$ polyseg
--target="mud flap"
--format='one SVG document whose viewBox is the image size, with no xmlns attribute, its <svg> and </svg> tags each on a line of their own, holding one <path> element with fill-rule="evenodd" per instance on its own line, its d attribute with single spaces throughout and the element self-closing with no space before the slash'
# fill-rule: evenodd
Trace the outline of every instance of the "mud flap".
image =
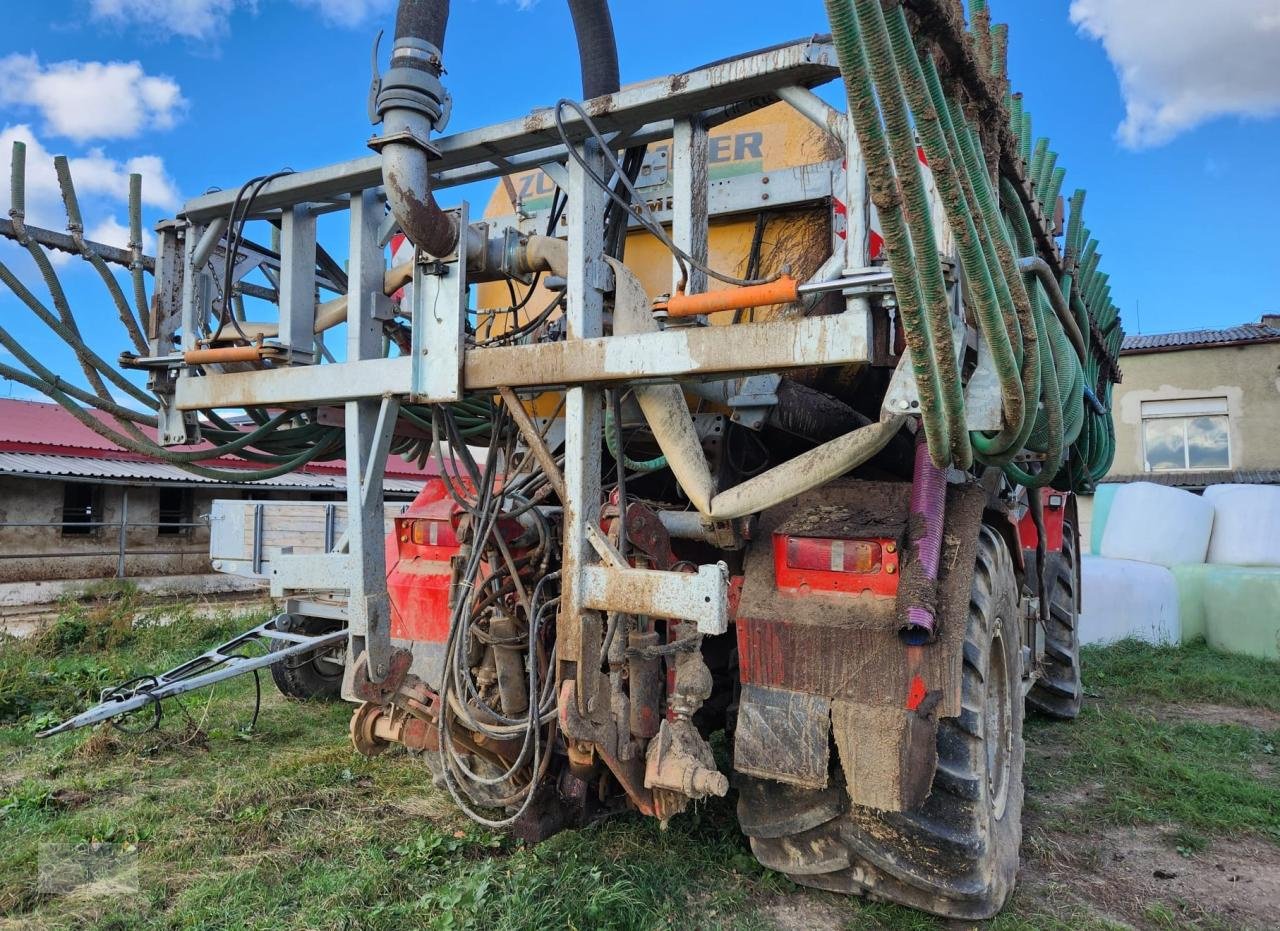
<svg viewBox="0 0 1280 931">
<path fill-rule="evenodd" d="M 937 762 L 937 718 L 904 709 L 837 700 L 832 703 L 831 716 L 835 739 L 850 795 L 858 804 L 884 811 L 909 811 L 921 805 L 929 795 Z"/>
<path fill-rule="evenodd" d="M 986 495 L 976 483 L 949 485 L 939 581 L 930 599 L 938 611 L 938 640 L 922 647 L 904 644 L 898 636 L 900 600 L 893 596 L 816 591 L 782 592 L 776 582 L 771 536 L 776 529 L 812 516 L 834 525 L 831 536 L 856 539 L 867 537 L 906 539 L 910 485 L 842 480 L 762 513 L 747 564 L 736 623 L 743 699 L 735 741 L 735 768 L 743 773 L 802 787 L 821 788 L 827 785 L 828 742 L 832 727 L 850 798 L 854 805 L 894 812 L 913 810 L 927 799 L 936 767 L 938 720 L 962 715 L 963 650 L 970 591 Z M 910 554 L 904 554 L 903 571 L 911 572 Z M 831 520 L 831 514 L 849 514 L 843 522 Z"/>
<path fill-rule="evenodd" d="M 747 684 L 742 689 L 734 742 L 734 768 L 741 773 L 811 789 L 825 788 L 828 781 L 831 702 L 824 697 L 800 692 Z"/>
</svg>

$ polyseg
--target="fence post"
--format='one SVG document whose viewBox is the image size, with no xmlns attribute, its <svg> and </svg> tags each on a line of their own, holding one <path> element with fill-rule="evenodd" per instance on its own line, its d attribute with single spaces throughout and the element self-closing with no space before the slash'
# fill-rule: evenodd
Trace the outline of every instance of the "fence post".
<svg viewBox="0 0 1280 931">
<path fill-rule="evenodd" d="M 122 579 L 126 577 L 126 553 L 128 510 L 128 486 L 122 486 L 122 497 L 119 526 L 118 541 L 118 555 L 117 578 Z"/>
</svg>

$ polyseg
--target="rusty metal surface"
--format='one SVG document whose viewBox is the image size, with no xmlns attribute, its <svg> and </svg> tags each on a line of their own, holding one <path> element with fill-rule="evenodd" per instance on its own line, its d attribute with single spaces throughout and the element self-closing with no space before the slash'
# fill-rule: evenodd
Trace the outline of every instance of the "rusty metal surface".
<svg viewBox="0 0 1280 931">
<path fill-rule="evenodd" d="M 581 586 L 583 606 L 588 609 L 696 621 L 700 632 L 713 635 L 726 632 L 728 625 L 728 570 L 724 563 L 699 566 L 697 574 L 589 565 L 582 567 Z"/>
<path fill-rule="evenodd" d="M 824 697 L 785 689 L 743 684 L 734 743 L 734 768 L 742 773 L 811 789 L 825 788 L 828 782 L 829 746 L 831 701 Z"/>
</svg>

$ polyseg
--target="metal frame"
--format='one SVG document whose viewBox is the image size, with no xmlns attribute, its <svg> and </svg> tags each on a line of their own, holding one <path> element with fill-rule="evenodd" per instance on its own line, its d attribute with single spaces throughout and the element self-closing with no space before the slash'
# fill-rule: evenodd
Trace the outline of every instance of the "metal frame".
<svg viewBox="0 0 1280 931">
<path fill-rule="evenodd" d="M 104 690 L 99 704 L 54 727 L 38 733 L 41 738 L 92 725 L 157 704 L 164 699 L 202 688 L 315 650 L 340 644 L 348 634 L 342 629 L 315 635 L 306 635 L 279 629 L 278 625 L 291 615 L 281 614 L 159 675 L 143 677 L 130 689 Z M 251 643 L 266 648 L 273 641 L 285 641 L 289 645 L 277 651 L 264 651 L 263 655 L 251 657 L 231 653 Z"/>
<path fill-rule="evenodd" d="M 465 348 L 466 248 L 449 257 L 419 257 L 414 272 L 411 355 L 383 359 L 381 323 L 389 314 L 382 292 L 383 249 L 395 226 L 382 218 L 381 159 L 375 156 L 278 178 L 259 191 L 254 214 L 293 217 L 293 235 L 282 237 L 281 268 L 298 272 L 316 258 L 305 217 L 347 208 L 351 214 L 347 361 L 327 365 L 291 364 L 254 372 L 181 371 L 175 382 L 171 414 L 213 407 L 346 403 L 348 503 L 353 519 L 346 538 L 330 555 L 282 558 L 283 577 L 345 579 L 350 592 L 350 656 L 368 650 L 368 676 L 378 682 L 387 674 L 391 647 L 380 510 L 365 505 L 380 500 L 381 474 L 400 399 L 446 401 L 506 387 L 565 389 L 563 589 L 558 633 L 560 662 L 574 666 L 580 712 L 589 718 L 608 702 L 597 702 L 603 613 L 610 611 L 685 618 L 709 633 L 725 629 L 727 580 L 721 567 L 705 566 L 694 576 L 634 569 L 605 558 L 590 533 L 599 526 L 603 391 L 610 385 L 748 376 L 747 409 L 770 395 L 769 377 L 789 368 L 868 362 L 873 334 L 866 287 L 835 285 L 847 295 L 845 313 L 718 327 L 693 324 L 629 336 L 604 336 L 605 294 L 613 288 L 613 272 L 602 258 L 606 196 L 581 164 L 606 177 L 606 161 L 578 114 L 564 113 L 565 133 L 581 158 L 570 158 L 548 108 L 516 120 L 440 138 L 433 185 L 437 189 L 543 166 L 567 192 L 568 267 L 564 341 L 524 345 Z M 833 47 L 815 40 L 768 50 L 634 86 L 587 106 L 612 149 L 671 138 L 671 223 L 674 240 L 689 254 L 706 259 L 708 214 L 760 208 L 741 183 L 712 188 L 707 180 L 708 129 L 782 99 L 844 144 L 848 170 L 829 163 L 809 172 L 783 171 L 794 202 L 832 197 L 849 222 L 833 236 L 833 254 L 814 278 L 823 283 L 866 269 L 870 208 L 858 144 L 848 121 L 807 89 L 840 76 Z M 199 197 L 185 207 L 187 268 L 182 295 L 183 348 L 192 348 L 194 325 L 208 314 L 212 281 L 196 259 L 235 195 L 224 190 Z M 298 287 L 282 287 L 281 299 L 296 325 L 305 322 Z M 505 235 L 528 216 L 482 225 L 483 234 Z M 694 271 L 684 286 L 690 294 L 706 289 L 705 275 Z M 462 206 L 459 229 L 468 230 L 466 205 Z"/>
</svg>

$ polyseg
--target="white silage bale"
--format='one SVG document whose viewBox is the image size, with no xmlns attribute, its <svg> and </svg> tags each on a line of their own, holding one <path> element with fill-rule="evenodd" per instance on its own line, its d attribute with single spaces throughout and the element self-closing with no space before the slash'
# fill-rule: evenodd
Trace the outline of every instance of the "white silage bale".
<svg viewBox="0 0 1280 931">
<path fill-rule="evenodd" d="M 1102 541 L 1101 556 L 1111 559 L 1131 560 L 1165 566 L 1204 563 L 1214 522 L 1214 506 L 1198 495 L 1179 489 L 1146 482 L 1125 484 L 1115 492 Z"/>
<path fill-rule="evenodd" d="M 1134 638 L 1157 644 L 1178 644 L 1181 639 L 1178 587 L 1172 571 L 1167 568 L 1149 563 L 1085 555 L 1081 561 L 1082 584 L 1079 626 L 1081 644 L 1108 643 L 1128 638 Z"/>
<path fill-rule="evenodd" d="M 1280 486 L 1224 484 L 1209 486 L 1203 497 L 1213 505 L 1215 514 L 1207 561 L 1216 564 L 1251 566 L 1280 566 Z"/>
</svg>

